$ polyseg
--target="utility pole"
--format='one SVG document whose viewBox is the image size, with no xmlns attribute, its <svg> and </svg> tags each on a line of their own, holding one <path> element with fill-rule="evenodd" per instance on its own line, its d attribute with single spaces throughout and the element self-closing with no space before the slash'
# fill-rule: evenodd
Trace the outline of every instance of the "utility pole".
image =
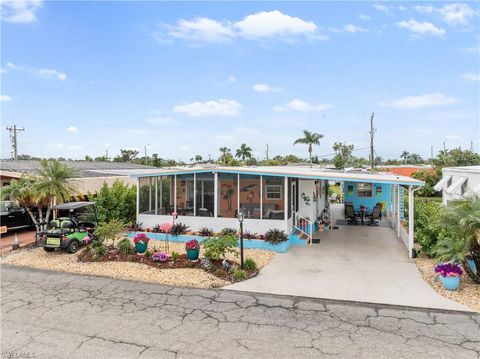
<svg viewBox="0 0 480 359">
<path fill-rule="evenodd" d="M 269 146 L 267 143 L 266 148 L 266 159 L 268 162 L 269 158 Z"/>
<path fill-rule="evenodd" d="M 106 157 L 105 157 L 107 162 L 108 160 L 109 162 L 109 156 L 108 158 L 109 153 L 108 155 L 108 149 L 106 149 Z"/>
<path fill-rule="evenodd" d="M 433 164 L 433 145 L 431 145 L 431 156 L 432 166 Z"/>
<path fill-rule="evenodd" d="M 370 156 L 371 168 L 373 171 L 374 167 L 374 134 L 376 129 L 374 127 L 374 113 L 372 113 L 371 117 L 370 126 L 371 124 L 370 133 Z"/>
<path fill-rule="evenodd" d="M 25 127 L 19 128 L 15 125 L 12 126 L 6 127 L 6 130 L 9 131 L 12 148 L 11 157 L 13 160 L 17 160 L 17 149 L 18 151 L 17 142 L 17 132 L 25 131 Z"/>
</svg>

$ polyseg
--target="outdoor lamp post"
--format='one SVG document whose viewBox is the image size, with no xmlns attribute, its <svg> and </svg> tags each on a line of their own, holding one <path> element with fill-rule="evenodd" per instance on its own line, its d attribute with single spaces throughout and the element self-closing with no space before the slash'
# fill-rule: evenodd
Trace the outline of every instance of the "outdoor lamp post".
<svg viewBox="0 0 480 359">
<path fill-rule="evenodd" d="M 243 212 L 239 212 L 238 217 L 237 217 L 240 224 L 240 257 L 241 267 L 243 270 L 244 266 L 244 258 L 243 239 L 243 224 L 244 216 Z"/>
</svg>

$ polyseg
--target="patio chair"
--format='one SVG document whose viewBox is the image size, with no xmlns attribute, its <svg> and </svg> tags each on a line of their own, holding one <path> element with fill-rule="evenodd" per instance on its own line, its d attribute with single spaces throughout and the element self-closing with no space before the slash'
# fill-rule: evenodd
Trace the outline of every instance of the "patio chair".
<svg viewBox="0 0 480 359">
<path fill-rule="evenodd" d="M 366 218 L 368 218 L 368 222 L 367 224 L 371 226 L 378 226 L 378 221 L 381 220 L 381 206 L 375 206 L 372 211 L 372 213 Z"/>
<path fill-rule="evenodd" d="M 381 207 L 380 208 L 380 222 L 382 219 L 383 206 L 382 202 L 378 202 L 374 205 L 377 206 Z"/>
<path fill-rule="evenodd" d="M 347 215 L 346 208 L 347 205 L 351 205 L 353 208 L 353 202 L 344 202 L 344 218 L 347 219 Z"/>
<path fill-rule="evenodd" d="M 358 225 L 357 216 L 354 210 L 354 209 L 353 205 L 351 205 L 347 204 L 346 206 L 345 204 L 345 215 L 347 220 L 347 224 L 352 225 Z"/>
</svg>

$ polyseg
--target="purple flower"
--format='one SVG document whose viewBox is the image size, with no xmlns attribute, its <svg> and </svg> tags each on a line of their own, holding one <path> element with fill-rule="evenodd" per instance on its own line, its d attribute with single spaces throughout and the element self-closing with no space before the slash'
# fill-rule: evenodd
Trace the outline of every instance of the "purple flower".
<svg viewBox="0 0 480 359">
<path fill-rule="evenodd" d="M 435 268 L 435 273 L 439 274 L 443 277 L 455 277 L 460 276 L 464 273 L 463 272 L 459 265 L 454 264 L 449 262 L 447 263 L 442 263 L 438 264 Z"/>
<path fill-rule="evenodd" d="M 152 259 L 155 263 L 156 262 L 164 263 L 168 261 L 170 257 L 169 255 L 163 252 L 157 252 L 153 254 Z"/>
</svg>

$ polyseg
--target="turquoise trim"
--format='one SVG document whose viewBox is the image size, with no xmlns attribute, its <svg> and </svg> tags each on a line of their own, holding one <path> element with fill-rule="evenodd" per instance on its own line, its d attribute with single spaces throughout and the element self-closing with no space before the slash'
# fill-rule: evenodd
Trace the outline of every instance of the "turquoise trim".
<svg viewBox="0 0 480 359">
<path fill-rule="evenodd" d="M 256 240 L 244 239 L 244 248 L 251 249 L 257 249 L 268 250 L 277 252 L 282 253 L 286 252 L 293 245 L 306 245 L 306 241 L 301 239 L 296 235 L 290 234 L 287 241 L 284 242 L 277 245 L 273 245 L 263 240 Z M 176 236 L 168 235 L 162 233 L 140 232 L 132 232 L 129 234 L 129 238 L 133 238 L 137 234 L 142 233 L 146 234 L 151 240 L 165 241 L 167 235 L 170 242 L 184 243 L 192 239 L 197 239 L 201 244 L 207 237 L 196 236 L 190 235 L 180 235 Z M 236 245 L 239 247 L 239 244 Z"/>
</svg>

